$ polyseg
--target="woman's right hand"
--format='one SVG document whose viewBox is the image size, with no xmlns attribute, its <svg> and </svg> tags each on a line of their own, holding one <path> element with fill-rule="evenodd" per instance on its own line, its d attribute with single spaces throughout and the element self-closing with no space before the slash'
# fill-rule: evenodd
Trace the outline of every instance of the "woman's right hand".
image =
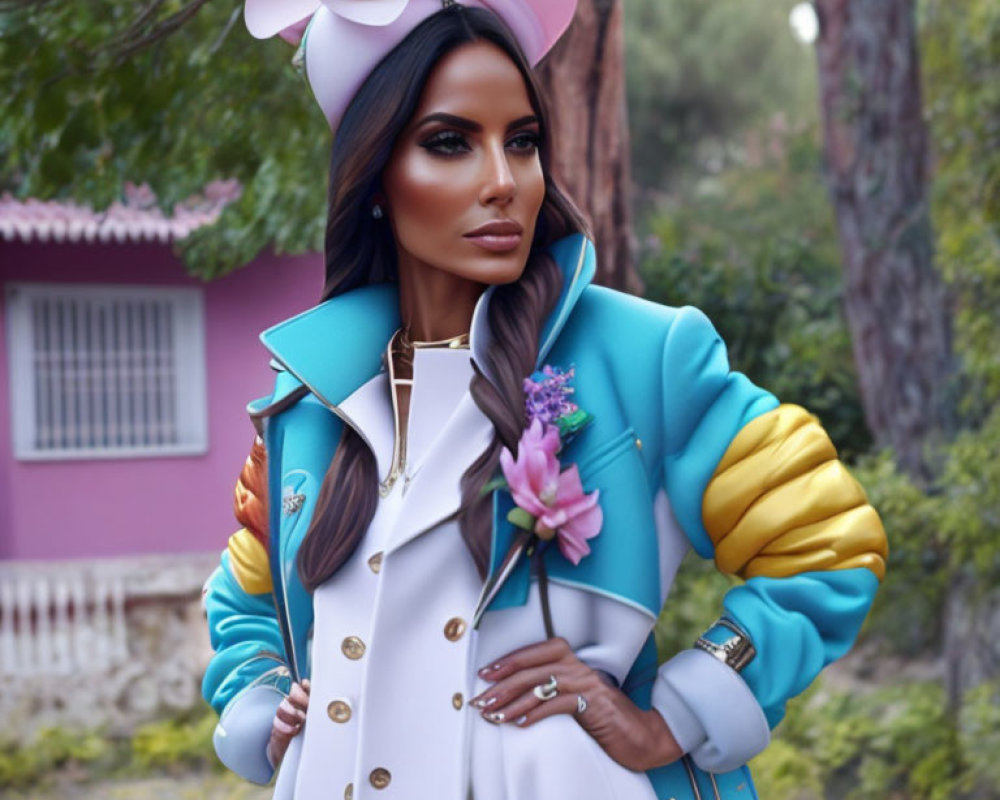
<svg viewBox="0 0 1000 800">
<path fill-rule="evenodd" d="M 307 679 L 300 684 L 294 682 L 289 693 L 278 707 L 273 721 L 271 733 L 267 748 L 267 757 L 273 767 L 278 768 L 292 739 L 299 734 L 306 717 L 306 713 L 308 706 L 310 685 Z"/>
</svg>

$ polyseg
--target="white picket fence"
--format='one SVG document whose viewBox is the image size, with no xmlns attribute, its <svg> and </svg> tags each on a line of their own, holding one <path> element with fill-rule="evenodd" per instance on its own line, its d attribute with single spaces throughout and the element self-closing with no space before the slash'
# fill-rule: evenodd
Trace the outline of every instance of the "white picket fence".
<svg viewBox="0 0 1000 800">
<path fill-rule="evenodd" d="M 124 733 L 147 721 L 193 708 L 200 702 L 200 681 L 212 653 L 200 601 L 202 584 L 218 563 L 217 555 L 184 555 L 55 562 L 0 561 L 0 721 L 0 744 L 11 737 L 29 737 L 44 728 L 53 726 L 69 730 L 112 730 Z"/>
<path fill-rule="evenodd" d="M 129 658 L 129 638 L 126 614 L 127 603 L 156 596 L 175 597 L 196 593 L 215 559 L 197 558 L 163 559 L 144 557 L 136 559 L 102 560 L 71 562 L 0 562 L 0 674 L 62 675 L 105 672 Z"/>
<path fill-rule="evenodd" d="M 126 589 L 124 576 L 120 574 L 98 574 L 64 566 L 46 569 L 11 568 L 0 564 L 0 672 L 7 674 L 22 674 L 26 673 L 60 675 L 84 672 L 101 672 L 128 658 L 128 647 L 125 614 Z"/>
</svg>

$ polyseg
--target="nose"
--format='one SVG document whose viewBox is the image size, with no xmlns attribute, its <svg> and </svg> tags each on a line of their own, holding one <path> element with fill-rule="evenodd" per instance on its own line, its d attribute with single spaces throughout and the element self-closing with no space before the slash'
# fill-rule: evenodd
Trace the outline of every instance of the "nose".
<svg viewBox="0 0 1000 800">
<path fill-rule="evenodd" d="M 517 192 L 517 185 L 509 163 L 506 149 L 502 143 L 489 149 L 485 158 L 483 180 L 480 193 L 480 202 L 484 205 L 505 205 L 513 200 Z"/>
</svg>

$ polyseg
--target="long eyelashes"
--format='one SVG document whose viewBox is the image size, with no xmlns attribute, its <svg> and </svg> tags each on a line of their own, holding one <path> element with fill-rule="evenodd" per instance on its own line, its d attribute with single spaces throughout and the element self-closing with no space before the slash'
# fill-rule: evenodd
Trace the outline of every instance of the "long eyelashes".
<svg viewBox="0 0 1000 800">
<path fill-rule="evenodd" d="M 471 151 L 472 147 L 464 134 L 453 131 L 442 131 L 433 134 L 419 143 L 420 147 L 435 155 L 446 157 L 456 157 Z M 531 155 L 537 151 L 540 143 L 540 135 L 532 131 L 523 131 L 513 135 L 506 143 L 507 149 L 519 154 Z"/>
<path fill-rule="evenodd" d="M 441 131 L 420 142 L 420 146 L 433 154 L 447 156 L 455 156 L 467 152 L 471 149 L 465 137 L 458 133 L 450 131 Z"/>
<path fill-rule="evenodd" d="M 517 134 L 508 141 L 508 147 L 526 153 L 533 153 L 540 147 L 540 136 L 537 132 L 526 131 Z"/>
</svg>

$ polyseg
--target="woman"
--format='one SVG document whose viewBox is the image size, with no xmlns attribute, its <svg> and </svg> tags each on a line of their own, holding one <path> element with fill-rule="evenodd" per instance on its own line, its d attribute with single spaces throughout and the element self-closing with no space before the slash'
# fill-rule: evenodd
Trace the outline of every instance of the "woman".
<svg viewBox="0 0 1000 800">
<path fill-rule="evenodd" d="M 336 133 L 331 168 L 325 302 L 261 335 L 279 370 L 274 394 L 250 407 L 261 435 L 236 491 L 242 524 L 205 589 L 215 656 L 205 677 L 205 695 L 222 714 L 215 746 L 224 763 L 252 780 L 265 783 L 280 764 L 275 797 L 536 798 L 754 798 L 746 761 L 765 747 L 787 701 L 852 643 L 884 569 L 885 542 L 880 523 L 815 420 L 729 371 L 723 344 L 700 311 L 662 307 L 588 285 L 595 267 L 580 215 L 550 178 L 545 109 L 529 67 L 566 27 L 575 3 L 546 0 L 439 5 L 429 0 L 328 0 L 304 32 L 307 77 Z M 658 666 L 650 631 L 688 546 L 746 581 L 728 593 L 722 618 L 693 647 Z M 314 2 L 247 5 L 250 29 L 268 36 L 313 10 Z"/>
</svg>

